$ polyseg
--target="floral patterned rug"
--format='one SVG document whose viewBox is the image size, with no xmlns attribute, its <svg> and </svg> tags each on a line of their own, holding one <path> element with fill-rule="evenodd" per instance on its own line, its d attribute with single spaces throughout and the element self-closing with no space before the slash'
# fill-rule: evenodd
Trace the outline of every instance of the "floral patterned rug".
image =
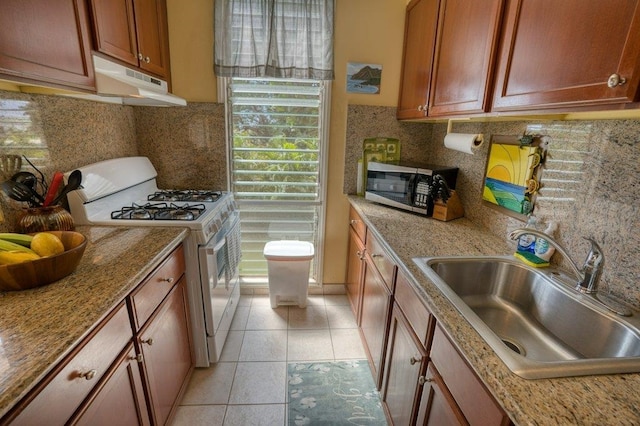
<svg viewBox="0 0 640 426">
<path fill-rule="evenodd" d="M 366 360 L 355 360 L 351 361 L 302 363 L 288 363 L 288 422 L 289 426 L 300 425 L 387 425 L 379 394 L 375 387 L 369 367 Z"/>
</svg>

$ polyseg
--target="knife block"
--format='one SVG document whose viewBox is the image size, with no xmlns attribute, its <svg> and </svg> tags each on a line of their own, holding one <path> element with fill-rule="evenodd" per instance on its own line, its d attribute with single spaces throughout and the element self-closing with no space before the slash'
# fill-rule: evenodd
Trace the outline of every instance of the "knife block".
<svg viewBox="0 0 640 426">
<path fill-rule="evenodd" d="M 448 221 L 459 218 L 464 216 L 464 210 L 460 200 L 456 192 L 452 190 L 449 198 L 445 204 L 440 198 L 434 202 L 434 205 L 432 217 L 435 219 L 442 221 Z"/>
</svg>

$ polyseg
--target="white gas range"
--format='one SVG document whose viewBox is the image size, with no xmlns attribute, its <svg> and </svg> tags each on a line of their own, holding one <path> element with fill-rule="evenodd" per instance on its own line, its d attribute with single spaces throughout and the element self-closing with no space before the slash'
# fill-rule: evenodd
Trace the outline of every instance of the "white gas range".
<svg viewBox="0 0 640 426">
<path fill-rule="evenodd" d="M 123 157 L 96 163 L 79 168 L 82 173 L 82 187 L 68 194 L 69 208 L 76 224 L 122 226 L 154 226 L 167 227 L 176 226 L 190 229 L 189 237 L 184 241 L 187 285 L 190 309 L 192 337 L 196 359 L 196 366 L 205 368 L 219 359 L 239 298 L 238 266 L 240 259 L 240 237 L 239 216 L 232 193 L 217 191 L 189 190 L 159 190 L 156 181 L 157 172 L 147 157 Z"/>
</svg>

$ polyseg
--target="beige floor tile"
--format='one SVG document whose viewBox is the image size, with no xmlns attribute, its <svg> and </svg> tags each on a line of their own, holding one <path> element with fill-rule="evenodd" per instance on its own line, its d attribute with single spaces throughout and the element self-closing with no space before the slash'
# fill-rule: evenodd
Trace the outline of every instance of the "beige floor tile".
<svg viewBox="0 0 640 426">
<path fill-rule="evenodd" d="M 229 330 L 220 358 L 220 361 L 225 362 L 234 361 L 232 362 L 238 361 L 242 345 L 244 335 L 244 331 L 238 330 Z"/>
<path fill-rule="evenodd" d="M 264 305 L 254 306 L 252 305 L 246 326 L 246 330 L 284 329 L 287 329 L 288 311 L 288 307 L 279 307 L 273 310 L 269 305 L 263 306 Z"/>
<path fill-rule="evenodd" d="M 238 306 L 244 306 L 246 307 L 251 306 L 253 297 L 253 295 L 245 295 L 241 294 L 238 302 Z"/>
<path fill-rule="evenodd" d="M 325 295 L 324 298 L 325 305 L 329 306 L 330 305 L 350 305 L 349 299 L 348 299 L 347 295 L 342 294 L 344 295 Z"/>
<path fill-rule="evenodd" d="M 195 369 L 180 405 L 226 404 L 227 404 L 237 364 L 230 362 L 220 362 L 208 368 L 199 368 Z"/>
<path fill-rule="evenodd" d="M 350 305 L 327 305 L 326 309 L 329 326 L 331 328 L 357 328 L 357 324 Z"/>
<path fill-rule="evenodd" d="M 266 294 L 254 294 L 252 302 L 252 306 L 269 306 L 270 308 L 270 298 L 268 293 Z"/>
<path fill-rule="evenodd" d="M 244 337 L 240 354 L 239 361 L 287 361 L 287 330 L 249 330 L 244 332 Z"/>
<path fill-rule="evenodd" d="M 287 361 L 309 361 L 332 360 L 334 359 L 330 329 L 322 329 L 318 330 L 288 330 Z"/>
<path fill-rule="evenodd" d="M 230 404 L 278 404 L 285 403 L 286 399 L 286 362 L 240 362 L 237 366 L 229 401 Z"/>
<path fill-rule="evenodd" d="M 201 405 L 197 406 L 179 406 L 176 411 L 172 426 L 201 426 L 222 425 L 225 417 L 226 405 Z"/>
<path fill-rule="evenodd" d="M 366 359 L 366 354 L 362 345 L 358 329 L 331 329 L 332 343 L 334 350 L 334 355 L 336 360 L 353 359 Z"/>
<path fill-rule="evenodd" d="M 230 330 L 245 330 L 251 308 L 248 306 L 237 306 L 232 322 L 230 326 Z"/>
<path fill-rule="evenodd" d="M 270 404 L 268 405 L 230 405 L 227 410 L 224 422 L 224 426 L 276 426 L 285 425 L 285 414 L 286 404 Z"/>
<path fill-rule="evenodd" d="M 328 321 L 325 306 L 309 306 L 305 308 L 301 308 L 293 307 L 289 309 L 289 329 L 315 329 L 328 328 Z"/>
</svg>

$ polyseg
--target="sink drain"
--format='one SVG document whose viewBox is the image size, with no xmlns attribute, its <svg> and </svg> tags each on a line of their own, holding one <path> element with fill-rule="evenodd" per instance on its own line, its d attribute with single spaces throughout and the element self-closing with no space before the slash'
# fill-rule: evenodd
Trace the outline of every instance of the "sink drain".
<svg viewBox="0 0 640 426">
<path fill-rule="evenodd" d="M 516 342 L 512 340 L 507 338 L 501 337 L 501 339 L 506 346 L 513 351 L 519 354 L 525 356 L 526 352 L 522 346 Z"/>
</svg>

